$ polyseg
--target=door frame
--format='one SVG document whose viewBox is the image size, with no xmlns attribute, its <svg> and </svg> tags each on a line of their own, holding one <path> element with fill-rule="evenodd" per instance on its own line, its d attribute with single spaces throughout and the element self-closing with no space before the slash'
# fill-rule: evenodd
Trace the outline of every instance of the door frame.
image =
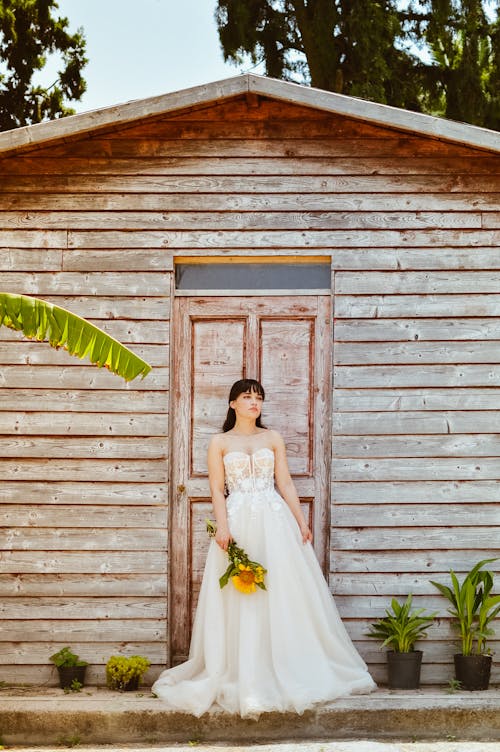
<svg viewBox="0 0 500 752">
<path fill-rule="evenodd" d="M 174 557 L 173 535 L 176 529 L 187 529 L 190 524 L 190 507 L 187 489 L 179 480 L 184 470 L 173 459 L 181 457 L 190 462 L 189 432 L 185 430 L 187 416 L 183 413 L 188 401 L 182 399 L 182 394 L 191 394 L 191 359 L 180 360 L 177 356 L 186 342 L 191 343 L 191 320 L 189 315 L 182 315 L 182 305 L 188 305 L 187 301 L 228 297 L 227 291 L 224 295 L 198 294 L 174 296 L 171 316 L 172 336 L 170 411 L 171 432 L 169 458 L 169 512 L 167 586 L 168 590 L 168 654 L 171 662 L 173 657 L 173 646 L 180 644 L 191 631 L 190 608 L 185 609 L 181 619 L 174 605 L 181 599 L 186 603 L 191 603 L 191 578 L 189 549 L 182 552 L 182 556 Z M 315 498 L 323 502 L 314 504 L 313 522 L 316 554 L 325 576 L 329 573 L 331 496 L 330 487 L 332 443 L 331 421 L 332 417 L 333 339 L 333 297 L 319 290 L 313 295 L 305 293 L 304 298 L 317 298 L 318 309 L 315 321 L 315 347 L 324 354 L 323 358 L 314 356 L 314 394 L 313 425 Z M 236 291 L 231 297 L 254 297 L 262 301 L 263 295 L 243 294 Z M 299 291 L 290 292 L 290 298 L 297 299 L 300 295 Z M 301 496 L 300 478 L 295 483 Z M 270 290 L 267 297 L 275 297 Z M 187 656 L 182 655 L 181 660 L 185 660 Z"/>
</svg>

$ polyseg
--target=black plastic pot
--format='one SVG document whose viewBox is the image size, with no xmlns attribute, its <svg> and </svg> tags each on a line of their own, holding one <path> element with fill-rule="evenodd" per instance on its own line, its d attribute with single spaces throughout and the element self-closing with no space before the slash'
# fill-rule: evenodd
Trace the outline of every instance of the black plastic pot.
<svg viewBox="0 0 500 752">
<path fill-rule="evenodd" d="M 422 656 L 422 651 L 417 650 L 407 653 L 403 653 L 392 651 L 387 651 L 388 679 L 388 687 L 392 689 L 418 689 L 420 685 L 420 679 Z"/>
<path fill-rule="evenodd" d="M 83 665 L 84 666 L 75 666 L 57 667 L 59 678 L 60 688 L 70 688 L 75 678 L 83 687 L 85 679 L 85 674 L 87 666 Z"/>
<path fill-rule="evenodd" d="M 487 690 L 489 685 L 492 661 L 492 655 L 472 655 L 454 654 L 455 676 L 456 680 L 460 682 L 461 688 L 470 691 L 483 690 Z"/>
<path fill-rule="evenodd" d="M 135 676 L 128 681 L 128 683 L 124 684 L 122 688 L 122 691 L 133 691 L 137 690 L 139 686 L 140 678 L 139 676 Z"/>
</svg>

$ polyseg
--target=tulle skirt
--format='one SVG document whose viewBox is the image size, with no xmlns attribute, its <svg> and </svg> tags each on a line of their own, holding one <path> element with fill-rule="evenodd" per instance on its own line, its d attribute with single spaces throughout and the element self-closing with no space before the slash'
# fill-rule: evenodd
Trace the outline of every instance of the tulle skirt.
<svg viewBox="0 0 500 752">
<path fill-rule="evenodd" d="M 228 520 L 232 534 L 238 545 L 244 548 L 251 559 L 260 562 L 267 570 L 266 589 L 248 595 L 238 592 L 231 582 L 221 590 L 218 580 L 228 565 L 227 555 L 212 540 L 209 549 L 193 628 L 189 658 L 186 662 L 163 672 L 153 686 L 153 692 L 172 709 L 199 716 L 213 706 L 244 716 L 254 717 L 265 711 L 294 711 L 300 713 L 317 703 L 330 701 L 341 696 L 372 691 L 376 687 L 365 664 L 354 647 L 339 617 L 337 609 L 310 543 L 303 545 L 297 524 L 285 502 L 275 490 L 254 494 L 237 493 L 228 497 Z"/>
</svg>

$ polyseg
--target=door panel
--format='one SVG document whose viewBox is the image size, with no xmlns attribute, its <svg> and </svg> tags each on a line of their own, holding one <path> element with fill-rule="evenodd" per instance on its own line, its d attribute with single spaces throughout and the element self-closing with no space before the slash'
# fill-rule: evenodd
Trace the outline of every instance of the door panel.
<svg viewBox="0 0 500 752">
<path fill-rule="evenodd" d="M 174 350 L 175 354 L 173 408 L 171 524 L 170 537 L 170 609 L 171 655 L 173 664 L 185 660 L 189 646 L 192 618 L 199 590 L 208 541 L 204 521 L 211 513 L 206 457 L 209 438 L 219 432 L 227 411 L 227 399 L 231 383 L 242 377 L 258 378 L 267 392 L 263 412 L 263 423 L 280 431 L 286 442 L 290 469 L 315 538 L 315 548 L 321 564 L 325 567 L 328 549 L 330 426 L 329 406 L 330 384 L 330 296 L 309 296 L 273 297 L 176 298 L 174 310 Z"/>
</svg>

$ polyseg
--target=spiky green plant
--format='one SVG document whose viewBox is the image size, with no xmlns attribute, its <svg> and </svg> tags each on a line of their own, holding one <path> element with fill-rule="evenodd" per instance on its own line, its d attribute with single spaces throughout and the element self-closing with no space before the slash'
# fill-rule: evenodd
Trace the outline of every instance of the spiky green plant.
<svg viewBox="0 0 500 752">
<path fill-rule="evenodd" d="M 493 585 L 493 573 L 482 569 L 486 564 L 499 560 L 493 558 L 479 561 L 460 583 L 454 571 L 450 569 L 450 575 L 452 583 L 451 587 L 435 581 L 430 581 L 452 605 L 448 610 L 453 619 L 453 624 L 460 631 L 462 655 L 485 654 L 487 647 L 487 639 L 493 635 L 495 631 L 488 625 L 500 612 L 500 595 L 494 596 L 490 595 Z"/>
<path fill-rule="evenodd" d="M 65 309 L 38 298 L 10 293 L 0 292 L 0 324 L 21 332 L 27 337 L 40 341 L 47 340 L 52 347 L 57 348 L 63 347 L 72 355 L 82 358 L 88 357 L 92 363 L 100 367 L 104 366 L 112 372 L 130 381 L 140 375 L 144 377 L 150 372 L 151 366 L 118 341 L 88 321 Z"/>
<path fill-rule="evenodd" d="M 427 630 L 434 620 L 435 614 L 424 615 L 426 609 L 412 609 L 412 594 L 408 594 L 406 601 L 401 605 L 394 597 L 391 602 L 391 611 L 388 607 L 385 611 L 386 616 L 371 624 L 370 631 L 365 634 L 371 637 L 382 640 L 382 647 L 388 646 L 396 652 L 407 653 L 412 651 L 416 641 L 425 637 Z"/>
</svg>

